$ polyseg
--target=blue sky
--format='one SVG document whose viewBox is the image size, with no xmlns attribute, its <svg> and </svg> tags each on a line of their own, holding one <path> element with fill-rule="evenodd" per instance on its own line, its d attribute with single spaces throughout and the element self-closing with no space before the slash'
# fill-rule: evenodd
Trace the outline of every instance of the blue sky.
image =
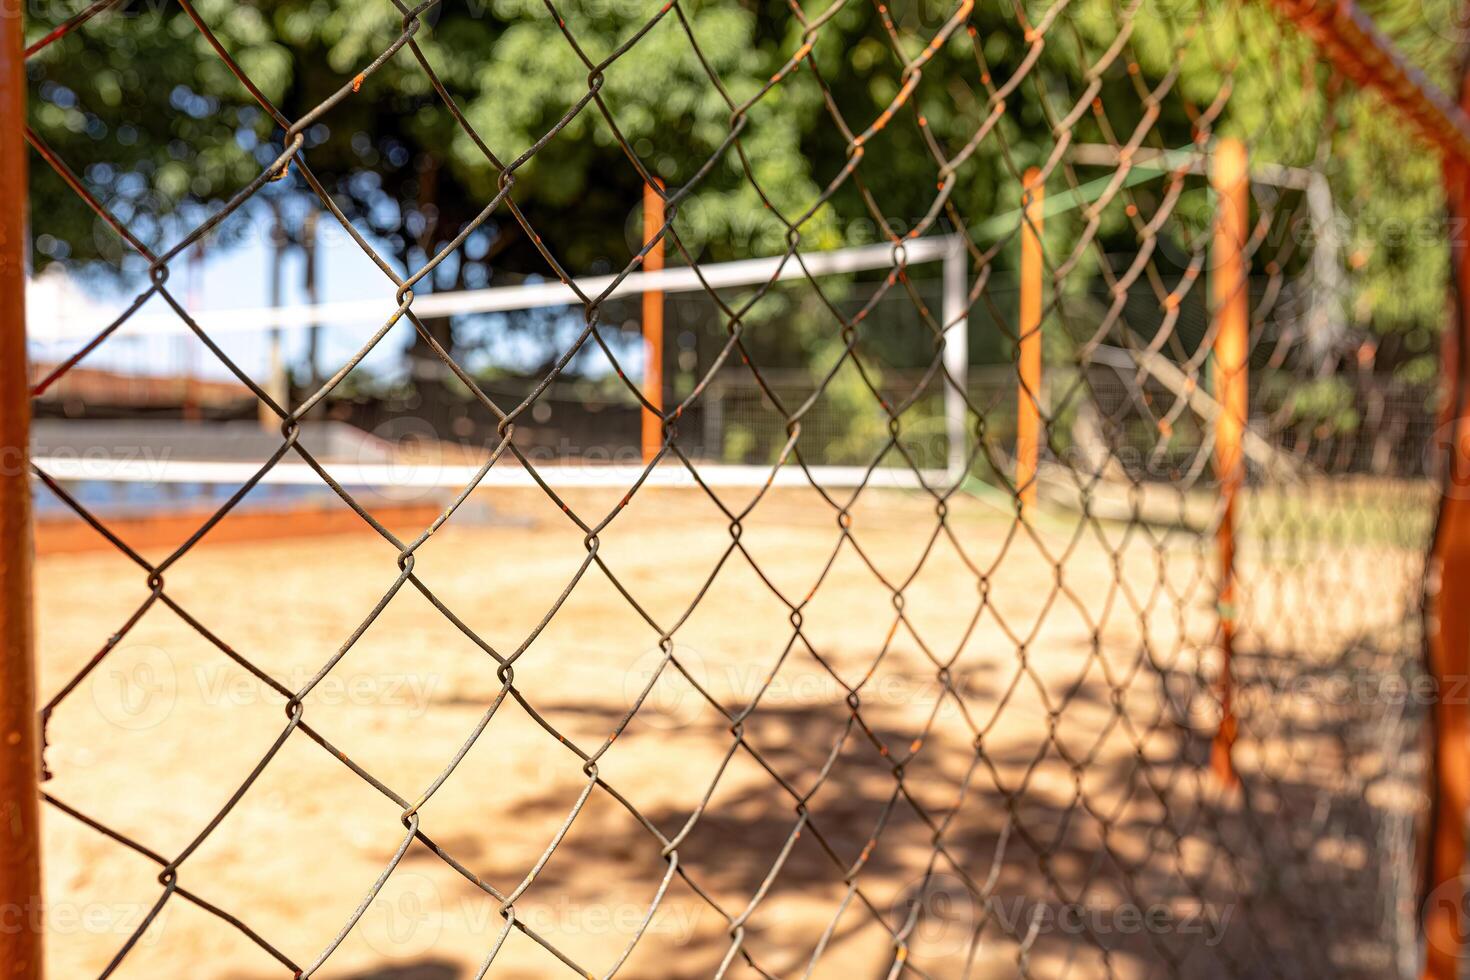
<svg viewBox="0 0 1470 980">
<path fill-rule="evenodd" d="M 93 335 L 123 311 L 146 286 L 141 278 L 123 282 L 113 277 L 60 272 L 53 266 L 31 290 L 27 317 L 32 361 L 51 362 L 68 356 L 85 343 L 77 334 Z M 244 234 L 237 242 L 207 250 L 201 262 L 186 253 L 171 263 L 170 293 L 192 312 L 269 306 L 271 251 L 263 234 Z M 200 377 L 223 378 L 230 374 L 223 364 L 193 335 L 127 336 L 125 327 L 84 360 L 86 366 L 153 374 L 190 373 Z M 386 316 L 393 309 L 392 284 L 339 227 L 334 231 L 323 221 L 318 249 L 318 289 L 321 302 L 382 297 Z M 263 378 L 268 364 L 268 334 L 263 330 L 219 335 L 215 340 L 246 371 Z M 341 364 L 373 330 L 369 326 L 329 327 L 322 332 L 322 367 Z M 283 267 L 283 304 L 306 303 L 300 250 L 288 250 Z M 370 355 L 369 367 L 384 369 L 397 363 L 411 327 L 403 322 L 382 343 L 386 346 Z M 287 331 L 282 344 L 288 363 L 299 363 L 305 354 L 306 331 Z M 171 318 L 169 306 L 155 297 L 134 315 L 139 319 Z M 66 338 L 52 341 L 44 339 L 60 329 Z"/>
</svg>

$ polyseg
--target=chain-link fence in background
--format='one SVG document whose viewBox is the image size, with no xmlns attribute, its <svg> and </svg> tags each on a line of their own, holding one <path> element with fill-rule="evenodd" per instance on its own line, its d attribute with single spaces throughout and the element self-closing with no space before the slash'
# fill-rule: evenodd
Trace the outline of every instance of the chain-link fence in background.
<svg viewBox="0 0 1470 980">
<path fill-rule="evenodd" d="M 352 8 L 101 1 L 74 12 L 33 11 L 27 29 L 34 189 L 86 205 L 117 277 L 142 276 L 124 312 L 31 374 L 34 408 L 50 440 L 88 406 L 87 372 L 144 316 L 174 317 L 219 387 L 191 423 L 265 407 L 269 443 L 191 525 L 143 543 L 72 479 L 35 467 L 38 513 L 99 537 L 100 551 L 42 556 L 36 567 L 45 775 L 47 952 L 55 975 L 180 976 L 1414 976 L 1424 957 L 1419 925 L 1430 800 L 1428 718 L 1442 694 L 1425 673 L 1422 605 L 1437 499 L 1438 357 L 1449 258 L 1437 178 L 1400 166 L 1415 135 L 1404 112 L 1346 81 L 1267 10 L 1207 0 L 932 6 L 672 3 L 463 11 L 385 0 Z M 262 377 L 261 351 L 210 333 L 180 282 L 191 254 L 272 214 L 309 213 L 364 258 L 360 295 L 385 282 L 394 296 L 335 363 Z M 654 245 L 644 239 L 604 264 L 575 258 L 601 194 L 630 182 L 663 198 L 662 248 L 671 269 L 778 254 L 788 274 L 862 222 L 892 254 L 881 269 L 703 290 L 670 302 L 660 445 L 641 464 L 639 298 L 611 295 Z M 411 127 L 444 135 L 444 159 L 417 164 L 421 197 L 442 163 L 478 180 L 470 218 L 425 248 L 383 232 L 351 192 L 387 179 Z M 334 473 L 327 419 L 382 433 L 405 425 L 473 471 L 414 514 Z M 524 246 L 515 276 L 569 284 L 578 301 L 549 312 L 422 317 L 416 307 L 469 264 L 495 264 L 489 229 Z M 160 136 L 151 119 L 115 129 L 91 105 L 172 84 L 177 166 L 124 172 L 107 154 Z M 502 117 L 465 108 L 464 78 L 508 71 L 561 107 L 528 143 Z M 321 535 L 315 521 L 240 524 L 281 473 L 303 467 L 356 536 Z M 657 99 L 719 107 L 666 138 L 714 148 L 693 162 L 643 136 L 627 73 L 680 82 Z M 228 188 L 206 185 L 192 125 L 229 111 L 260 167 Z M 349 39 L 282 91 L 274 37 L 307 36 L 317 21 Z M 577 144 L 615 149 L 622 172 L 556 196 L 554 157 Z M 948 298 L 932 264 L 909 273 L 912 242 L 958 235 L 965 279 Z M 1222 142 L 1244 150 L 1249 204 L 1232 243 L 1217 157 Z M 57 261 L 82 251 L 76 227 L 33 201 L 32 234 Z M 745 18 L 783 54 L 759 79 L 734 41 Z M 146 213 L 128 183 L 183 181 L 162 212 Z M 749 223 L 692 223 L 711 186 Z M 1389 241 L 1395 207 L 1431 221 L 1416 241 Z M 571 479 L 602 463 L 631 464 L 624 486 Z M 794 144 L 804 153 L 812 194 L 774 162 Z M 363 364 L 408 345 L 406 369 L 370 377 Z M 371 162 L 339 174 L 341 142 Z M 1243 433 L 1230 426 L 1237 390 L 1248 405 Z M 962 395 L 961 446 L 945 411 Z M 510 63 L 499 32 L 528 39 Z M 722 483 L 732 465 L 770 476 Z M 237 103 L 199 93 L 226 80 Z"/>
</svg>

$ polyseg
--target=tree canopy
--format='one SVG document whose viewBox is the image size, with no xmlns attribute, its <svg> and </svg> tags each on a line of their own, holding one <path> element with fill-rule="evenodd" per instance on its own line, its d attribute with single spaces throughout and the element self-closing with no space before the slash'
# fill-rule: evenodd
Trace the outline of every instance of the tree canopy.
<svg viewBox="0 0 1470 980">
<path fill-rule="evenodd" d="M 952 5 L 926 0 L 900 6 L 844 3 L 816 35 L 812 60 L 750 104 L 731 146 L 732 105 L 745 106 L 802 44 L 802 27 L 785 0 L 693 0 L 669 9 L 642 37 L 637 33 L 661 8 L 633 0 L 579 0 L 550 10 L 544 0 L 453 0 L 428 9 L 415 43 L 498 165 L 449 112 L 413 53 L 403 48 L 306 130 L 303 157 L 350 220 L 379 240 L 401 268 L 418 268 L 477 218 L 516 161 L 509 195 L 549 251 L 573 274 L 620 269 L 637 249 L 642 179 L 627 150 L 672 188 L 698 181 L 675 226 L 696 260 L 777 253 L 847 162 L 848 138 L 879 116 L 906 82 L 903 67 L 955 12 Z M 1330 155 L 1334 200 L 1347 222 L 1354 320 L 1383 333 L 1431 330 L 1441 310 L 1447 268 L 1437 162 L 1415 147 L 1372 96 L 1343 87 L 1263 10 L 1223 4 L 1148 0 L 1131 17 L 1109 0 L 1077 0 L 1051 31 L 1033 69 L 1026 29 L 1046 8 L 980 4 L 937 52 L 904 110 L 865 147 L 862 165 L 799 225 L 803 249 L 823 249 L 904 234 L 934 206 L 940 172 L 929 142 L 952 156 L 986 126 L 996 85 L 1026 70 L 1025 89 L 959 169 L 950 215 L 987 216 L 1012 210 L 1020 198 L 1019 173 L 1048 159 L 1065 115 L 1076 143 L 1125 142 L 1147 110 L 1146 94 L 1168 81 L 1148 143 L 1165 149 L 1192 145 L 1198 113 L 1230 85 L 1232 98 L 1214 130 L 1246 134 L 1256 154 L 1297 166 Z M 170 242 L 260 173 L 282 150 L 282 131 L 213 51 L 184 8 L 170 3 L 124 0 L 29 59 L 33 125 L 40 137 L 121 222 L 148 244 Z M 192 8 L 263 95 L 289 119 L 299 118 L 355 77 L 402 31 L 402 12 L 391 3 L 334 3 L 327 0 L 198 0 Z M 33 208 L 46 216 L 34 245 L 38 268 L 56 260 L 135 271 L 139 263 L 47 166 L 33 167 Z M 551 270 L 503 203 L 437 272 L 429 288 L 473 287 Z M 1445 0 L 1426 0 L 1421 17 L 1386 21 L 1435 76 L 1447 81 L 1454 40 L 1441 24 Z M 1168 235 L 1197 234 L 1209 210 L 1202 180 L 1182 198 Z M 1120 198 L 1102 214 L 1102 250 L 1138 248 Z M 1122 37 L 1127 49 L 1101 72 L 1093 111 L 1072 112 L 1098 59 Z M 294 171 L 268 189 L 284 200 L 307 202 L 305 181 Z M 1050 224 L 1047 236 L 1069 247 L 1081 224 L 1072 218 Z M 556 129 L 591 87 L 599 97 Z M 55 26 L 43 14 L 28 25 L 33 39 Z M 599 65 L 631 40 L 633 46 L 594 73 L 582 58 Z M 826 10 L 827 0 L 804 3 L 809 19 Z M 227 243 L 241 222 L 226 222 L 219 234 Z"/>
</svg>

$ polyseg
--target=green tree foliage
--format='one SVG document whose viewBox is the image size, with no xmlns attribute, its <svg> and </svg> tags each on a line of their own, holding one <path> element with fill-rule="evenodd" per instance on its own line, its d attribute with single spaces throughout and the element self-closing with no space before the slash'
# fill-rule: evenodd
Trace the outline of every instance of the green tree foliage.
<svg viewBox="0 0 1470 980">
<path fill-rule="evenodd" d="M 1446 267 L 1442 235 L 1412 233 L 1441 213 L 1436 162 L 1409 139 L 1372 95 L 1347 91 L 1263 10 L 1212 1 L 1147 0 L 1116 56 L 1095 79 L 1092 66 L 1118 44 L 1123 12 L 1110 0 L 1078 0 L 1050 28 L 1038 57 L 1010 5 L 978 4 L 930 62 L 906 105 L 868 145 L 853 177 L 830 189 L 849 158 L 848 136 L 877 119 L 906 83 L 902 59 L 916 57 L 956 11 L 953 4 L 922 0 L 900 5 L 844 4 L 817 35 L 812 60 L 771 88 L 768 83 L 802 44 L 801 26 L 785 0 L 692 0 L 669 10 L 642 37 L 636 34 L 660 7 L 637 0 L 579 0 L 558 6 L 563 26 L 540 0 L 448 0 L 426 12 L 416 43 L 479 136 L 513 177 L 491 162 L 445 107 L 407 47 L 306 129 L 303 158 L 350 220 L 382 242 L 400 268 L 418 268 L 476 219 L 502 186 L 552 254 L 572 273 L 621 269 L 639 245 L 642 181 L 624 146 L 673 189 L 695 182 L 675 225 L 692 258 L 714 260 L 778 252 L 796 235 L 806 250 L 875 241 L 910 231 L 934 206 L 942 178 L 929 141 L 951 155 L 991 126 L 958 171 L 945 220 L 1010 212 L 1020 199 L 1019 173 L 1048 159 L 1065 117 L 1075 143 L 1126 142 L 1146 116 L 1149 92 L 1170 80 L 1145 146 L 1191 146 L 1201 117 L 1229 84 L 1232 98 L 1214 130 L 1247 135 L 1257 159 L 1302 166 L 1318 158 L 1328 132 L 1334 196 L 1350 225 L 1354 317 L 1380 331 L 1424 330 L 1438 319 Z M 156 0 L 125 0 L 29 60 L 35 130 L 107 209 L 152 248 L 167 246 L 266 168 L 282 151 L 282 131 L 219 59 L 183 8 Z M 193 9 L 263 94 L 290 120 L 303 116 L 353 79 L 400 33 L 403 17 L 392 4 L 308 0 L 197 0 Z M 59 259 L 137 269 L 118 241 L 44 164 L 33 167 L 37 266 Z M 503 202 L 424 288 L 450 288 L 551 271 Z M 1396 32 L 1443 82 L 1453 38 L 1438 26 L 1450 0 L 1423 0 L 1422 13 Z M 1192 183 L 1165 234 L 1185 241 L 1203 229 L 1210 203 L 1202 180 Z M 1119 197 L 1101 216 L 1101 249 L 1137 250 L 1136 233 Z M 1084 225 L 1076 213 L 1048 224 L 1050 251 L 1064 257 Z M 996 121 L 992 93 L 1035 57 L 1037 62 Z M 294 168 L 267 193 L 307 202 L 305 181 Z M 33 40 L 56 25 L 43 17 L 56 4 L 28 25 Z M 804 327 L 787 342 L 811 352 L 814 335 Z M 1089 253 L 1068 282 L 1084 282 L 1097 258 Z M 829 0 L 806 0 L 807 18 L 822 16 Z M 1156 204 L 1162 189 L 1143 185 L 1136 199 Z M 1027 23 L 1036 23 L 1050 7 L 1026 4 Z M 1401 241 L 1382 234 L 1387 226 L 1411 228 Z M 567 118 L 590 89 L 599 99 Z M 1077 168 L 1081 180 L 1107 172 Z"/>
</svg>

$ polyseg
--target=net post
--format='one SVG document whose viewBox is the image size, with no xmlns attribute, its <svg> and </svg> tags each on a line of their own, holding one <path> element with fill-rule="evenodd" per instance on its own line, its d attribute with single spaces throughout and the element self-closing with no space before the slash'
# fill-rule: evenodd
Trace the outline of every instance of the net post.
<svg viewBox="0 0 1470 980">
<path fill-rule="evenodd" d="M 644 397 L 654 410 L 645 407 L 641 413 L 641 445 L 643 462 L 648 465 L 655 459 L 662 443 L 664 298 L 662 289 L 648 289 L 642 293 L 642 327 L 644 346 L 644 360 L 642 391 Z M 661 238 L 656 239 L 666 221 L 662 184 L 655 179 L 655 183 L 645 183 L 643 197 L 643 239 L 645 243 L 652 242 L 644 258 L 643 269 L 648 272 L 656 272 L 664 268 L 664 246 Z"/>
<path fill-rule="evenodd" d="M 1248 412 L 1247 367 L 1249 303 L 1247 262 L 1245 254 L 1249 216 L 1249 187 L 1247 153 L 1244 144 L 1235 138 L 1219 139 L 1210 160 L 1210 180 L 1216 199 L 1211 265 L 1211 295 L 1213 310 L 1213 385 L 1221 410 L 1216 417 L 1214 462 L 1222 503 L 1217 539 L 1219 574 L 1218 606 L 1221 661 L 1218 688 L 1222 715 L 1211 751 L 1211 770 L 1227 786 L 1238 780 L 1230 757 L 1238 726 L 1233 710 L 1232 660 L 1236 610 L 1234 521 L 1237 495 L 1245 477 L 1242 441 Z"/>
<path fill-rule="evenodd" d="M 1018 370 L 1019 378 L 1016 453 L 1016 485 L 1022 512 L 1035 506 L 1037 494 L 1036 482 L 1041 427 L 1039 406 L 1042 381 L 1042 291 L 1043 257 L 1041 234 L 1043 230 L 1044 184 L 1040 170 L 1034 167 L 1027 170 L 1023 177 L 1024 216 L 1021 229 L 1021 258 L 1018 339 Z"/>
<path fill-rule="evenodd" d="M 283 216 L 278 205 L 273 205 L 270 231 L 269 272 L 269 304 L 272 309 L 279 309 L 283 304 L 283 278 L 288 240 Z M 284 411 L 290 412 L 289 382 L 286 372 L 282 348 L 284 331 L 277 325 L 268 333 L 268 363 L 265 389 L 270 398 Z M 256 406 L 259 422 L 265 432 L 276 432 L 280 429 L 281 420 L 266 400 L 261 399 Z"/>
<path fill-rule="evenodd" d="M 21 3 L 0 5 L 0 454 L 0 641 L 0 788 L 0 934 L 0 961 L 8 978 L 35 980 L 41 979 L 43 945 L 40 864 L 39 759 L 31 579 L 33 555 L 29 463 L 30 404 L 26 357 L 25 304 L 27 253 L 27 145 L 24 137 L 25 111 L 24 47 Z"/>
<path fill-rule="evenodd" d="M 966 439 L 967 406 L 966 397 L 969 355 L 968 334 L 968 310 L 966 301 L 967 255 L 963 233 L 957 232 L 950 236 L 942 261 L 944 347 L 942 357 L 944 369 L 952 383 L 945 386 L 944 397 L 947 449 L 947 480 L 952 484 L 958 483 L 966 474 L 968 466 Z"/>
</svg>

